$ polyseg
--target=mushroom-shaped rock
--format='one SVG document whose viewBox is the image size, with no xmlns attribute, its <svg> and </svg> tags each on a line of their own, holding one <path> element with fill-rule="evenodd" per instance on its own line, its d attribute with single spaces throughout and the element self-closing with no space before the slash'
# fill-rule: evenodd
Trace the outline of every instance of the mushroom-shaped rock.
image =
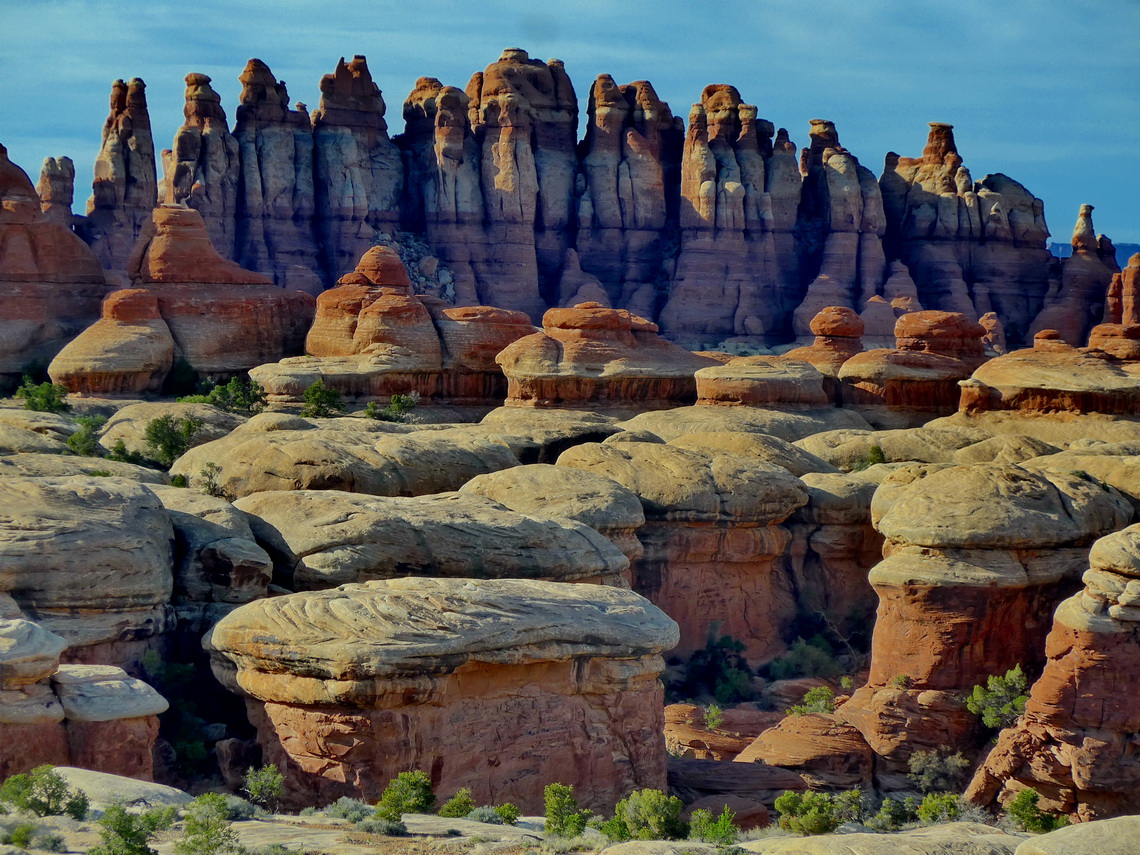
<svg viewBox="0 0 1140 855">
<path fill-rule="evenodd" d="M 312 803 L 350 794 L 374 800 L 396 773 L 410 768 L 430 769 L 435 788 L 450 792 L 467 785 L 480 803 L 511 801 L 529 812 L 542 808 L 533 780 L 560 780 L 571 784 L 585 804 L 601 808 L 636 786 L 665 787 L 661 675 L 664 653 L 677 642 L 677 625 L 640 596 L 621 588 L 513 580 L 411 578 L 346 585 L 330 591 L 300 593 L 247 604 L 221 620 L 205 638 L 214 671 L 224 684 L 244 695 L 266 759 L 285 772 L 287 802 Z"/>
<path fill-rule="evenodd" d="M 852 308 L 832 306 L 821 310 L 810 322 L 810 329 L 815 338 L 812 345 L 796 348 L 784 354 L 785 358 L 807 362 L 827 377 L 837 377 L 840 366 L 863 349 L 862 338 L 865 327 L 864 321 Z"/>
<path fill-rule="evenodd" d="M 1088 545 L 1099 535 L 1122 528 L 1132 514 L 1125 499 L 1076 473 L 1037 472 L 1010 465 L 977 464 L 968 466 L 902 467 L 882 482 L 872 503 L 872 519 L 887 541 L 883 560 L 871 570 L 870 580 L 880 598 L 869 681 L 839 710 L 843 718 L 858 727 L 881 758 L 880 780 L 900 774 L 913 750 L 963 743 L 973 736 L 975 723 L 959 696 L 992 674 L 1002 674 L 1018 663 L 1032 672 L 1040 665 L 1046 616 L 1085 563 Z"/>
<path fill-rule="evenodd" d="M 10 592 L 17 603 L 43 627 L 63 637 L 71 649 L 83 647 L 86 661 L 129 659 L 144 640 L 165 630 L 172 584 L 171 523 L 155 494 L 140 484 L 116 478 L 9 478 L 0 484 L 0 591 Z"/>
<path fill-rule="evenodd" d="M 783 469 L 737 455 L 713 452 L 708 453 L 657 443 L 591 444 L 573 447 L 559 456 L 558 465 L 590 471 L 617 481 L 640 497 L 648 521 L 638 532 L 645 554 L 632 564 L 633 589 L 643 593 L 681 625 L 680 655 L 686 655 L 704 646 L 711 626 L 746 643 L 746 656 L 757 662 L 772 658 L 784 648 L 779 632 L 794 617 L 795 605 L 790 584 L 776 564 L 788 541 L 788 532 L 778 524 L 807 501 L 801 482 Z"/>
<path fill-rule="evenodd" d="M 1058 606 L 1045 646 L 1047 660 L 1041 678 L 1032 686 L 1023 717 L 1003 732 L 966 792 L 972 800 L 988 804 L 996 799 L 1006 805 L 1024 786 L 1039 789 L 1042 809 L 1063 812 L 1081 821 L 1140 811 L 1140 766 L 1133 745 L 1140 726 L 1140 692 L 1133 677 L 1140 662 L 1140 526 L 1132 526 L 1098 540 L 1089 552 L 1083 590 Z"/>
<path fill-rule="evenodd" d="M 491 499 L 518 513 L 566 518 L 585 524 L 607 537 L 632 561 L 641 557 L 643 550 L 635 532 L 646 522 L 640 501 L 634 493 L 611 479 L 592 472 L 545 464 L 533 464 L 476 476 L 460 488 L 460 494 L 473 494 Z"/>
<path fill-rule="evenodd" d="M 454 493 L 409 498 L 376 497 L 330 490 L 260 492 L 239 500 L 235 506 L 253 517 L 258 538 L 274 552 L 285 574 L 290 574 L 297 590 L 328 588 L 345 583 L 410 576 L 450 578 L 507 578 L 540 579 L 563 582 L 600 581 L 614 584 L 629 564 L 616 546 L 590 527 L 568 519 L 518 513 L 482 496 Z"/>
<path fill-rule="evenodd" d="M 496 358 L 508 380 L 507 406 L 566 407 L 572 408 L 615 407 L 660 408 L 691 402 L 696 396 L 695 371 L 718 362 L 692 353 L 658 336 L 657 326 L 624 310 L 610 309 L 596 303 L 583 303 L 569 309 L 551 309 L 543 316 L 543 331 L 520 339 L 503 350 Z"/>
<path fill-rule="evenodd" d="M 810 364 L 793 359 L 765 356 L 736 357 L 723 364 L 700 369 L 695 375 L 697 387 L 698 405 L 742 405 L 754 407 L 811 408 L 830 405 L 832 400 L 824 386 L 825 376 Z"/>
<path fill-rule="evenodd" d="M 143 289 L 128 289 L 114 292 L 103 302 L 102 317 L 73 340 L 52 360 L 48 370 L 53 382 L 66 386 L 70 392 L 107 396 L 158 393 L 173 363 L 174 342 L 169 329 L 161 317 L 157 300 L 151 292 Z"/>
</svg>

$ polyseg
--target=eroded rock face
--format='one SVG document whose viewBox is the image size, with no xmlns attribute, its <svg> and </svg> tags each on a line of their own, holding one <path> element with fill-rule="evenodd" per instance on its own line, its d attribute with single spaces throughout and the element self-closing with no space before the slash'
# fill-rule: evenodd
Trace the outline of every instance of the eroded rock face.
<svg viewBox="0 0 1140 855">
<path fill-rule="evenodd" d="M 175 341 L 176 356 L 186 359 L 198 373 L 229 376 L 301 351 L 304 334 L 313 314 L 313 299 L 309 294 L 275 288 L 268 277 L 244 269 L 222 257 L 213 246 L 201 215 L 196 209 L 164 204 L 153 212 L 150 225 L 144 229 L 128 266 L 133 285 L 153 292 L 158 301 L 159 311 Z"/>
<path fill-rule="evenodd" d="M 380 498 L 329 490 L 264 492 L 239 500 L 239 509 L 258 518 L 255 524 L 261 539 L 273 547 L 281 568 L 296 590 L 317 590 L 347 583 L 411 576 L 446 578 L 523 578 L 564 582 L 597 581 L 614 584 L 625 570 L 628 563 L 616 547 L 590 527 L 548 514 L 534 515 L 515 512 L 487 498 L 471 494 L 443 493 L 417 498 Z"/>
<path fill-rule="evenodd" d="M 243 267 L 270 275 L 278 286 L 319 295 L 324 284 L 313 268 L 319 253 L 314 231 L 315 193 L 313 182 L 313 131 L 307 111 L 290 109 L 288 93 L 283 81 L 277 81 L 269 67 L 259 59 L 250 59 L 239 77 L 242 87 L 233 135 L 237 143 L 240 168 L 237 190 L 234 259 Z"/>
<path fill-rule="evenodd" d="M 1019 343 L 1028 337 L 1030 324 L 1039 312 L 1049 286 L 1049 256 L 1044 244 L 1048 234 L 1042 203 L 1017 182 L 999 172 L 974 182 L 956 149 L 952 124 L 933 123 L 921 158 L 907 158 L 888 152 L 880 184 L 887 223 L 886 239 L 888 250 L 906 262 L 924 308 L 963 313 L 972 321 L 989 311 L 999 312 L 1011 343 Z"/>
<path fill-rule="evenodd" d="M 567 450 L 558 459 L 559 466 L 581 469 L 611 478 L 640 497 L 647 523 L 637 531 L 645 552 L 632 566 L 634 590 L 642 593 L 681 625 L 681 638 L 676 654 L 685 657 L 706 644 L 711 626 L 746 643 L 745 656 L 757 663 L 769 660 L 785 648 L 781 634 L 795 614 L 795 598 L 790 581 L 777 564 L 789 541 L 788 530 L 779 524 L 807 501 L 802 483 L 785 470 L 736 455 L 712 450 L 708 453 L 657 443 L 590 443 Z"/>
<path fill-rule="evenodd" d="M 985 464 L 946 467 L 904 466 L 881 483 L 872 502 L 872 521 L 885 537 L 884 560 L 873 568 L 869 578 L 880 599 L 873 640 L 869 680 L 838 713 L 860 730 L 877 756 L 877 779 L 889 786 L 905 786 L 906 760 L 914 750 L 968 744 L 977 725 L 961 699 L 971 687 L 1020 664 L 1032 673 L 1040 666 L 1047 616 L 1086 561 L 1088 546 L 1096 537 L 1127 524 L 1132 510 L 1123 498 L 1078 475 L 1051 471 L 1034 473 L 1016 466 Z"/>
<path fill-rule="evenodd" d="M 1058 606 L 1045 646 L 1047 660 L 1041 678 L 1033 685 L 1024 715 L 1012 727 L 1005 730 L 966 792 L 968 797 L 985 805 L 996 800 L 1006 804 L 1026 785 L 1039 790 L 1042 809 L 1063 812 L 1081 821 L 1140 811 L 1140 766 L 1134 746 L 1139 725 L 1140 700 L 1134 675 L 1140 659 L 1140 527 L 1133 526 L 1098 540 L 1089 552 L 1083 590 Z"/>
<path fill-rule="evenodd" d="M 596 808 L 634 787 L 665 787 L 662 698 L 658 677 L 664 665 L 660 655 L 677 641 L 676 624 L 639 596 L 616 588 L 530 581 L 410 578 L 353 585 L 250 603 L 221 621 L 205 639 L 215 673 L 229 688 L 244 695 L 266 759 L 284 770 L 289 803 L 318 803 L 344 794 L 374 800 L 399 770 L 424 769 L 441 792 L 469 786 L 478 802 L 512 801 L 528 812 L 541 808 L 541 780 L 570 782 L 583 803 Z M 550 745 L 566 746 L 566 751 L 550 752 Z"/>
<path fill-rule="evenodd" d="M 72 207 L 74 196 L 74 181 L 75 173 L 74 164 L 71 158 L 65 156 L 59 158 L 49 157 L 44 160 L 36 187 L 41 203 L 41 209 L 45 215 L 69 228 L 73 225 Z"/>
<path fill-rule="evenodd" d="M 723 364 L 699 369 L 695 375 L 699 405 L 742 405 L 754 407 L 791 408 L 809 408 L 826 406 L 832 403 L 832 398 L 825 386 L 825 376 L 813 366 L 798 360 L 779 357 L 752 356 L 734 358 Z"/>
<path fill-rule="evenodd" d="M 638 409 L 668 407 L 693 400 L 696 392 L 695 371 L 718 363 L 714 359 L 696 355 L 658 336 L 656 325 L 624 310 L 609 309 L 597 303 L 582 303 L 570 309 L 550 309 L 543 317 L 543 331 L 520 339 L 500 352 L 496 358 L 508 380 L 507 406 L 565 407 L 569 408 L 620 407 L 635 402 Z"/>
<path fill-rule="evenodd" d="M 737 762 L 759 762 L 807 774 L 834 787 L 863 787 L 870 784 L 873 754 L 860 732 L 836 714 L 789 715 L 773 727 L 763 732 L 742 752 L 735 758 Z"/>
<path fill-rule="evenodd" d="M 43 212 L 40 198 L 27 175 L 20 167 L 8 160 L 6 148 L 0 146 L 0 286 L 5 296 L 3 317 L 0 321 L 0 373 L 17 380 L 27 364 L 36 361 L 47 363 L 72 338 L 98 319 L 104 288 L 104 275 L 98 257 L 64 224 Z"/>
<path fill-rule="evenodd" d="M 145 82 L 134 77 L 129 83 L 117 79 L 112 86 L 109 115 L 103 127 L 101 147 L 95 161 L 92 195 L 88 201 L 82 233 L 106 271 L 110 282 L 120 288 L 127 285 L 127 264 L 136 241 L 150 219 L 151 212 L 159 200 L 155 151 L 145 92 Z"/>
<path fill-rule="evenodd" d="M 103 302 L 102 317 L 64 347 L 48 367 L 52 382 L 66 386 L 70 392 L 103 396 L 134 396 L 159 392 L 174 360 L 174 340 L 166 323 L 160 315 L 158 302 L 153 293 L 144 289 L 126 289 L 111 293 Z"/>
<path fill-rule="evenodd" d="M 842 364 L 863 350 L 862 338 L 865 327 L 864 320 L 850 308 L 839 306 L 830 306 L 822 309 L 810 321 L 810 331 L 815 337 L 813 345 L 796 348 L 783 354 L 785 359 L 807 362 L 827 377 L 836 378 Z M 892 312 L 892 331 L 894 321 Z"/>
</svg>

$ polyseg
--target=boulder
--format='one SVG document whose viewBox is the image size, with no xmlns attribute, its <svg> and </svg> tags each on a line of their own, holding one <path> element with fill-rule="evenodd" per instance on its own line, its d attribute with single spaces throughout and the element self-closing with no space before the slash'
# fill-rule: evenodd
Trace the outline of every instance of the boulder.
<svg viewBox="0 0 1140 855">
<path fill-rule="evenodd" d="M 665 788 L 665 769 L 662 736 L 661 653 L 677 643 L 676 625 L 633 592 L 608 587 L 514 580 L 429 579 L 412 577 L 291 595 L 247 604 L 220 621 L 204 640 L 216 675 L 227 687 L 244 695 L 266 759 L 284 770 L 288 803 L 325 803 L 342 794 L 374 800 L 397 771 L 427 769 L 437 790 L 450 792 L 467 785 L 479 803 L 511 801 L 530 813 L 540 809 L 541 799 L 533 781 L 558 780 L 574 786 L 580 801 L 594 809 L 611 804 L 635 786 Z M 553 743 L 566 750 L 551 753 Z"/>
<path fill-rule="evenodd" d="M 1019 845 L 1014 855 L 1070 855 L 1083 852 L 1112 852 L 1121 855 L 1138 855 L 1140 851 L 1140 840 L 1136 837 L 1140 829 L 1140 817 L 1127 816 L 1072 825 L 1029 839 Z"/>
<path fill-rule="evenodd" d="M 825 376 L 810 364 L 792 359 L 766 356 L 735 357 L 724 364 L 699 369 L 695 375 L 697 387 L 698 405 L 741 405 L 753 407 L 776 407 L 796 409 L 808 409 L 832 404 L 832 397 L 825 388 Z"/>
<path fill-rule="evenodd" d="M 773 727 L 760 734 L 735 760 L 742 763 L 757 762 L 789 769 L 812 777 L 831 787 L 858 788 L 869 787 L 871 780 L 873 754 L 862 734 L 854 727 L 834 714 L 811 713 L 800 715 L 789 715 Z"/>
<path fill-rule="evenodd" d="M 669 445 L 701 452 L 716 451 L 753 458 L 764 464 L 779 466 L 795 476 L 800 477 L 808 473 L 837 473 L 839 470 L 822 458 L 808 452 L 778 437 L 765 434 L 727 431 L 712 431 L 683 434 L 670 440 Z"/>
<path fill-rule="evenodd" d="M 150 402 L 127 405 L 116 411 L 101 429 L 99 442 L 107 451 L 122 441 L 128 451 L 149 455 L 153 453 L 146 443 L 146 427 L 156 419 L 168 416 L 177 423 L 188 419 L 201 423 L 191 436 L 189 443 L 191 448 L 225 437 L 245 422 L 242 417 L 203 403 Z"/>
<path fill-rule="evenodd" d="M 760 711 L 743 706 L 723 710 L 721 723 L 715 728 L 708 727 L 709 714 L 707 709 L 688 703 L 678 703 L 665 706 L 665 728 L 666 746 L 671 755 L 697 759 L 732 760 L 762 732 L 782 718 L 782 713 Z"/>
<path fill-rule="evenodd" d="M 618 429 L 648 431 L 668 441 L 689 433 L 721 432 L 730 431 L 771 435 L 790 442 L 824 431 L 839 429 L 868 429 L 869 425 L 862 417 L 851 411 L 831 407 L 789 412 L 779 409 L 767 409 L 747 407 L 723 407 L 695 406 L 643 413 L 617 424 Z"/>
</svg>

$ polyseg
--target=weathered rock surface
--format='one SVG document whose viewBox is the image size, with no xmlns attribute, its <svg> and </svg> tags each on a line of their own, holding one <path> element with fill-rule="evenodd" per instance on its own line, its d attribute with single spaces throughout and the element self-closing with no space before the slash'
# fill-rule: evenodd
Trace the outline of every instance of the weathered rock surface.
<svg viewBox="0 0 1140 855">
<path fill-rule="evenodd" d="M 714 729 L 708 726 L 706 709 L 693 704 L 679 703 L 665 706 L 665 727 L 666 747 L 672 756 L 700 759 L 732 760 L 765 730 L 783 718 L 783 712 L 764 712 L 746 707 L 729 708 L 723 711 L 721 723 Z"/>
<path fill-rule="evenodd" d="M 764 434 L 727 431 L 716 431 L 686 434 L 670 439 L 669 445 L 707 453 L 725 453 L 747 457 L 762 463 L 781 467 L 799 478 L 808 473 L 838 473 L 838 469 L 825 460 L 775 436 Z"/>
<path fill-rule="evenodd" d="M 492 500 L 476 495 L 449 493 L 413 498 L 380 498 L 324 489 L 281 492 L 262 492 L 239 500 L 236 507 L 256 518 L 253 525 L 260 540 L 272 550 L 286 578 L 291 577 L 295 590 L 323 589 L 346 583 L 412 576 L 447 578 L 504 578 L 615 582 L 628 565 L 619 549 L 588 526 L 549 514 L 533 515 L 512 511 Z"/>
<path fill-rule="evenodd" d="M 159 311 L 175 341 L 176 356 L 187 360 L 198 373 L 228 376 L 301 351 L 304 334 L 313 314 L 313 298 L 308 294 L 276 288 L 268 277 L 244 269 L 222 257 L 212 244 L 201 215 L 194 209 L 165 204 L 154 210 L 151 222 L 145 226 L 127 267 L 133 286 L 151 291 L 158 300 Z"/>
<path fill-rule="evenodd" d="M 149 402 L 129 405 L 118 410 L 109 419 L 100 432 L 100 444 L 108 451 L 121 440 L 127 450 L 150 455 L 145 436 L 147 425 L 156 419 L 167 416 L 178 422 L 189 419 L 201 423 L 188 441 L 191 448 L 226 436 L 245 422 L 243 417 L 221 410 L 209 404 L 169 402 Z"/>
<path fill-rule="evenodd" d="M 65 225 L 42 211 L 40 198 L 26 173 L 8 159 L 6 147 L 0 146 L 0 288 L 4 292 L 5 308 L 0 324 L 0 374 L 17 380 L 26 366 L 33 361 L 48 362 L 67 342 L 99 317 L 99 306 L 104 290 L 104 276 L 98 257 Z"/>
<path fill-rule="evenodd" d="M 656 443 L 593 444 L 570 448 L 559 457 L 557 465 L 587 470 L 617 481 L 640 497 L 648 521 L 638 532 L 645 554 L 632 564 L 633 589 L 645 595 L 681 625 L 681 639 L 676 654 L 686 656 L 705 645 L 711 626 L 746 643 L 745 656 L 756 662 L 766 661 L 784 649 L 781 633 L 795 614 L 794 591 L 776 562 L 788 543 L 788 530 L 778 525 L 807 500 L 801 482 L 785 470 L 732 454 L 700 452 Z"/>
<path fill-rule="evenodd" d="M 44 214 L 71 229 L 74 220 L 72 209 L 74 194 L 74 181 L 75 173 L 74 164 L 71 158 L 65 156 L 59 158 L 49 157 L 44 159 L 36 189 L 40 198 L 41 208 Z"/>
<path fill-rule="evenodd" d="M 797 441 L 794 446 L 848 472 L 875 462 L 873 449 L 878 448 L 882 456 L 881 462 L 891 463 L 908 462 L 943 463 L 957 462 L 957 453 L 990 438 L 983 430 L 964 428 L 913 428 L 875 431 L 841 430 L 821 432 Z M 983 462 L 992 459 L 984 457 L 976 462 Z"/>
<path fill-rule="evenodd" d="M 571 408 L 622 407 L 634 402 L 639 409 L 667 407 L 690 402 L 696 398 L 695 371 L 718 363 L 711 358 L 698 356 L 658 336 L 656 325 L 622 310 L 609 309 L 597 303 L 582 303 L 570 309 L 550 309 L 543 317 L 543 331 L 520 339 L 500 352 L 496 358 L 508 380 L 507 406 L 566 407 Z"/>
<path fill-rule="evenodd" d="M 65 346 L 49 365 L 49 375 L 54 383 L 66 386 L 70 392 L 103 396 L 136 396 L 148 393 L 159 393 L 174 360 L 174 340 L 166 323 L 161 317 L 157 300 L 151 292 L 140 289 L 114 291 L 104 300 L 101 318 Z"/>
<path fill-rule="evenodd" d="M 808 409 L 829 405 L 834 401 L 825 386 L 825 376 L 812 365 L 796 360 L 781 357 L 751 356 L 734 358 L 723 364 L 702 368 L 695 373 L 698 405 L 717 405 Z"/>
<path fill-rule="evenodd" d="M 284 769 L 288 801 L 313 803 L 344 794 L 374 798 L 396 772 L 409 768 L 428 769 L 436 787 L 449 791 L 468 785 L 479 802 L 511 801 L 532 812 L 540 806 L 535 780 L 564 780 L 573 785 L 583 803 L 599 807 L 634 787 L 665 787 L 660 654 L 677 642 L 676 625 L 635 593 L 609 587 L 526 581 L 409 578 L 344 586 L 332 591 L 303 593 L 247 604 L 217 624 L 205 640 L 216 676 L 234 690 L 243 693 L 267 760 Z M 567 750 L 550 753 L 553 743 Z"/>
<path fill-rule="evenodd" d="M 1023 786 L 1035 787 L 1041 795 L 1041 807 L 1084 821 L 1139 811 L 1140 767 L 1135 750 L 1140 704 L 1133 675 L 1140 657 L 1140 527 L 1134 526 L 1099 539 L 1089 552 L 1083 590 L 1058 606 L 1045 646 L 1047 660 L 1041 678 L 1032 686 L 1024 715 L 1004 732 L 967 789 L 968 797 L 981 803 L 1009 802 Z"/>
<path fill-rule="evenodd" d="M 861 832 L 823 835 L 789 840 L 761 840 L 740 844 L 743 851 L 762 853 L 766 855 L 1013 855 L 1024 839 L 1021 835 L 1007 833 L 988 825 L 977 823 L 956 822 L 890 834 L 878 834 Z"/>
<path fill-rule="evenodd" d="M 1070 855 L 1081 852 L 1113 852 L 1122 855 L 1137 855 L 1140 851 L 1140 839 L 1136 836 L 1140 829 L 1140 818 L 1132 816 L 1089 822 L 1084 822 L 1029 839 L 1018 846 L 1015 855 Z"/>
<path fill-rule="evenodd" d="M 120 288 L 128 285 L 127 266 L 134 245 L 159 201 L 155 151 L 145 92 L 145 82 L 134 77 L 129 83 L 117 79 L 111 87 L 110 112 L 103 128 L 101 147 L 95 161 L 92 195 L 88 201 L 82 234 L 107 272 L 108 282 Z"/>
<path fill-rule="evenodd" d="M 632 561 L 641 557 L 643 549 L 636 532 L 646 521 L 639 498 L 634 493 L 611 479 L 591 472 L 546 464 L 532 464 L 476 476 L 459 488 L 459 493 L 482 496 L 495 501 L 516 512 L 571 519 L 589 526 L 609 539 Z"/>
<path fill-rule="evenodd" d="M 872 770 L 872 751 L 859 731 L 836 715 L 814 713 L 801 715 L 788 715 L 778 724 L 762 733 L 734 759 L 738 762 L 759 762 L 809 775 L 829 786 L 848 788 L 869 786 Z"/>
<path fill-rule="evenodd" d="M 843 363 L 863 350 L 862 336 L 865 330 L 864 320 L 850 308 L 839 306 L 830 306 L 824 308 L 810 320 L 809 329 L 815 337 L 812 345 L 795 348 L 783 354 L 785 358 L 807 362 L 827 377 L 836 378 Z M 893 336 L 894 319 L 892 311 L 891 332 Z"/>
<path fill-rule="evenodd" d="M 0 475 L 7 477 L 65 477 L 109 473 L 112 477 L 159 485 L 167 484 L 170 480 L 165 473 L 147 467 L 99 458 L 86 458 L 74 456 L 65 456 L 61 453 L 17 453 L 0 456 Z"/>
<path fill-rule="evenodd" d="M 872 521 L 887 539 L 883 561 L 871 569 L 870 580 L 880 598 L 869 680 L 838 713 L 861 731 L 877 756 L 876 775 L 881 785 L 905 785 L 900 773 L 913 750 L 968 744 L 976 725 L 960 696 L 992 674 L 1002 674 L 1018 663 L 1032 673 L 1040 666 L 1046 616 L 1084 564 L 1089 542 L 1126 524 L 1132 511 L 1122 498 L 1075 474 L 1047 471 L 1039 474 L 1014 466 L 979 464 L 949 467 L 917 465 L 901 468 L 881 483 L 872 502 Z"/>
<path fill-rule="evenodd" d="M 866 430 L 871 426 L 859 415 L 853 411 L 831 407 L 792 411 L 756 408 L 743 406 L 733 407 L 693 406 L 643 413 L 625 421 L 617 423 L 617 427 L 626 430 L 646 430 L 668 441 L 685 434 L 729 431 L 770 435 L 791 442 L 825 431 L 844 429 Z"/>
</svg>

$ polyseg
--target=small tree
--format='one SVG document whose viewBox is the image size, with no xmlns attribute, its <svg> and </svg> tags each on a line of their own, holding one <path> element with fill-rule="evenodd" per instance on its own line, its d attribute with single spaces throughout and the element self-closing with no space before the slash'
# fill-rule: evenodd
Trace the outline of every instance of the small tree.
<svg viewBox="0 0 1140 855">
<path fill-rule="evenodd" d="M 836 799 L 829 794 L 810 791 L 801 793 L 787 791 L 776 799 L 774 805 L 779 813 L 779 828 L 805 835 L 827 834 L 838 827 L 840 820 L 838 816 Z"/>
<path fill-rule="evenodd" d="M 988 678 L 986 686 L 976 685 L 967 700 L 967 706 L 970 712 L 981 716 L 986 727 L 998 729 L 1011 726 L 1024 711 L 1028 697 L 1028 679 L 1019 664 L 1002 676 L 992 675 Z"/>
<path fill-rule="evenodd" d="M 544 829 L 546 834 L 562 837 L 573 837 L 583 833 L 591 811 L 580 809 L 571 786 L 553 782 L 544 788 L 544 800 L 545 820 Z"/>
<path fill-rule="evenodd" d="M 659 790 L 644 789 L 634 791 L 625 799 L 619 801 L 615 807 L 614 820 L 624 826 L 625 839 L 655 840 L 684 838 L 688 832 L 687 826 L 680 818 L 685 807 L 679 798 L 667 795 Z"/>
<path fill-rule="evenodd" d="M 930 792 L 926 795 L 917 810 L 918 819 L 926 825 L 957 821 L 961 812 L 959 796 L 951 792 L 937 793 Z"/>
<path fill-rule="evenodd" d="M 1040 795 L 1034 788 L 1028 788 L 1020 791 L 1007 808 L 1007 813 L 1023 830 L 1034 833 L 1047 833 L 1070 824 L 1067 817 L 1052 815 L 1041 810 L 1038 806 Z"/>
<path fill-rule="evenodd" d="M 705 727 L 709 730 L 715 731 L 722 725 L 724 720 L 723 709 L 718 705 L 714 703 L 710 703 L 704 710 L 704 719 Z"/>
<path fill-rule="evenodd" d="M 694 811 L 690 820 L 690 830 L 689 839 L 726 847 L 735 844 L 739 838 L 740 831 L 734 822 L 735 816 L 734 812 L 726 805 L 719 817 L 714 817 L 711 811 L 700 809 Z"/>
<path fill-rule="evenodd" d="M 67 445 L 70 451 L 78 456 L 95 457 L 102 456 L 102 450 L 98 442 L 98 432 L 106 422 L 104 418 L 97 416 L 80 416 L 75 419 L 78 429 L 67 439 Z"/>
<path fill-rule="evenodd" d="M 434 807 L 436 799 L 428 775 L 421 770 L 400 772 L 395 779 L 385 788 L 376 807 L 376 817 L 396 821 L 401 819 L 403 813 L 430 813 Z"/>
<path fill-rule="evenodd" d="M 25 375 L 22 380 L 22 385 L 16 390 L 16 398 L 24 400 L 24 409 L 38 412 L 61 413 L 72 409 L 66 401 L 68 391 L 65 386 L 48 382 L 36 384 L 30 376 Z"/>
<path fill-rule="evenodd" d="M 452 818 L 460 818 L 465 817 L 477 807 L 469 788 L 463 787 L 438 810 L 438 816 Z"/>
<path fill-rule="evenodd" d="M 174 843 L 174 849 L 177 855 L 219 855 L 219 853 L 235 853 L 239 851 L 238 839 L 228 818 L 228 809 L 225 797 L 216 793 L 206 793 L 196 798 L 188 806 L 185 821 L 185 836 Z"/>
<path fill-rule="evenodd" d="M 364 411 L 365 417 L 376 420 L 388 422 L 404 423 L 416 420 L 410 415 L 416 407 L 420 397 L 418 392 L 413 392 L 407 395 L 397 394 L 392 395 L 389 402 L 385 407 L 381 408 L 374 402 L 369 402 Z"/>
<path fill-rule="evenodd" d="M 110 805 L 99 820 L 101 843 L 90 850 L 90 855 L 156 855 L 155 850 L 149 846 L 149 842 L 158 832 L 171 826 L 177 816 L 174 807 L 152 808 L 140 814 L 128 812 L 121 804 Z"/>
<path fill-rule="evenodd" d="M 250 767 L 247 771 L 244 782 L 243 791 L 251 803 L 271 812 L 276 812 L 284 793 L 284 776 L 277 765 L 266 765 L 259 768 Z"/>
<path fill-rule="evenodd" d="M 226 385 L 214 387 L 205 397 L 206 402 L 227 412 L 250 416 L 261 412 L 266 408 L 267 398 L 265 390 L 256 380 L 244 380 L 234 377 Z"/>
<path fill-rule="evenodd" d="M 0 786 L 0 802 L 5 802 L 19 809 L 28 811 L 38 816 L 69 816 L 80 821 L 86 817 L 89 804 L 88 797 L 81 790 L 70 787 L 52 765 L 41 765 L 28 773 L 11 776 Z"/>
<path fill-rule="evenodd" d="M 818 686 L 808 691 L 804 696 L 800 704 L 794 705 L 787 710 L 788 715 L 800 715 L 812 713 L 820 713 L 827 714 L 835 712 L 835 692 L 827 686 Z"/>
<path fill-rule="evenodd" d="M 515 805 L 509 802 L 500 805 L 494 806 L 494 810 L 500 817 L 506 825 L 515 825 L 521 816 L 521 810 Z"/>
<path fill-rule="evenodd" d="M 304 405 L 301 411 L 301 417 L 308 417 L 319 418 L 330 417 L 345 410 L 345 406 L 340 391 L 335 388 L 326 386 L 323 379 L 319 379 L 305 390 L 303 394 Z"/>
<path fill-rule="evenodd" d="M 166 468 L 170 467 L 176 459 L 186 453 L 198 431 L 204 424 L 203 420 L 189 415 L 176 420 L 171 414 L 165 414 L 148 422 L 144 431 L 144 440 L 149 453 Z"/>
<path fill-rule="evenodd" d="M 957 791 L 964 782 L 963 778 L 970 765 L 969 760 L 960 752 L 951 753 L 944 749 L 916 751 L 908 760 L 909 771 L 908 778 L 924 793 L 941 793 Z"/>
</svg>

